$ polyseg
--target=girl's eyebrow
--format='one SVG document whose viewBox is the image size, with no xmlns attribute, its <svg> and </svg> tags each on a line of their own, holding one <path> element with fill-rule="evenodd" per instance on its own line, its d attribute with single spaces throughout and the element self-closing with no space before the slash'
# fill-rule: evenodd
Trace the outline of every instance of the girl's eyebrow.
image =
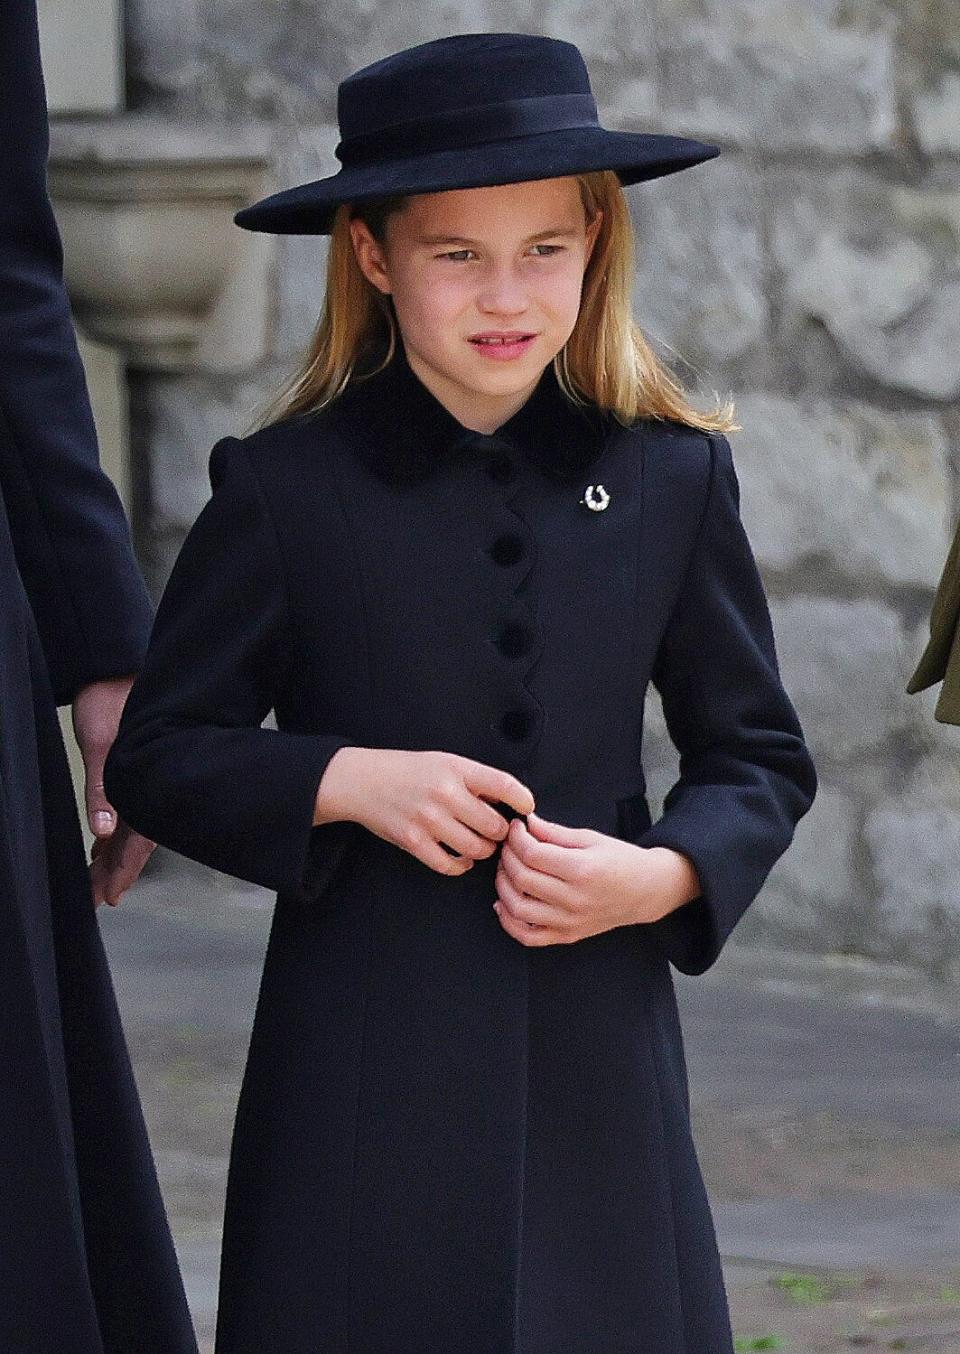
<svg viewBox="0 0 960 1354">
<path fill-rule="evenodd" d="M 483 242 L 463 237 L 438 234 L 428 234 L 416 237 L 416 243 L 426 245 L 454 244 L 465 245 L 475 245 Z M 554 228 L 535 233 L 527 237 L 525 243 L 529 243 L 549 237 L 573 238 L 579 234 L 577 230 L 570 228 Z"/>
</svg>

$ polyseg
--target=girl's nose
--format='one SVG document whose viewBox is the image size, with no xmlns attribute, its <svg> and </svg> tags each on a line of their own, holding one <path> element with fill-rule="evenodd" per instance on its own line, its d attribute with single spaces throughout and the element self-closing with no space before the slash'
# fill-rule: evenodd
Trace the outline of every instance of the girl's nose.
<svg viewBox="0 0 960 1354">
<path fill-rule="evenodd" d="M 523 280 L 510 269 L 504 269 L 491 274 L 486 278 L 478 299 L 481 309 L 488 313 L 497 313 L 520 314 L 527 308 L 528 300 Z"/>
</svg>

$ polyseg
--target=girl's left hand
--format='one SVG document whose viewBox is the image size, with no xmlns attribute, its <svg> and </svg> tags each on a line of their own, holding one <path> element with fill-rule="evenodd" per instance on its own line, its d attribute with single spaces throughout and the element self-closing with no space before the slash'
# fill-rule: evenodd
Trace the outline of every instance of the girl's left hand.
<svg viewBox="0 0 960 1354">
<path fill-rule="evenodd" d="M 525 945 L 545 945 L 574 942 L 621 925 L 653 922 L 700 894 L 700 882 L 690 858 L 667 847 L 646 848 L 594 830 L 566 827 L 530 813 L 526 819 L 515 817 L 502 844 L 496 876 L 498 899 L 494 906 L 504 930 Z"/>
</svg>

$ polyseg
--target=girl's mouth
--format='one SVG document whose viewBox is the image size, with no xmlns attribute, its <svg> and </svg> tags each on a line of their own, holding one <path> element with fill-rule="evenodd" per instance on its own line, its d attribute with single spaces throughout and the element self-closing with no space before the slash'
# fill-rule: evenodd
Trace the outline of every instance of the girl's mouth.
<svg viewBox="0 0 960 1354">
<path fill-rule="evenodd" d="M 526 352 L 536 338 L 535 333 L 526 335 L 512 336 L 504 339 L 485 337 L 468 340 L 474 348 L 485 356 L 494 360 L 510 360 Z"/>
</svg>

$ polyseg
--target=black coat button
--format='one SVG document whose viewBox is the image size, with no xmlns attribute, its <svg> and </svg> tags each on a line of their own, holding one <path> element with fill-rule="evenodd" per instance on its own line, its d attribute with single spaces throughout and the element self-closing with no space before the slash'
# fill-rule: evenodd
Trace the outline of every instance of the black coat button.
<svg viewBox="0 0 960 1354">
<path fill-rule="evenodd" d="M 501 718 L 500 725 L 502 731 L 507 738 L 515 741 L 519 741 L 527 737 L 532 724 L 532 718 L 528 710 L 520 708 L 507 711 Z"/>
<path fill-rule="evenodd" d="M 497 564 L 504 566 L 512 565 L 524 557 L 525 549 L 523 539 L 518 535 L 511 533 L 505 533 L 495 539 L 490 548 L 489 554 Z"/>
<path fill-rule="evenodd" d="M 518 621 L 508 621 L 501 628 L 497 637 L 497 646 L 504 655 L 511 658 L 522 656 L 530 648 L 531 636 L 528 627 Z"/>
</svg>

